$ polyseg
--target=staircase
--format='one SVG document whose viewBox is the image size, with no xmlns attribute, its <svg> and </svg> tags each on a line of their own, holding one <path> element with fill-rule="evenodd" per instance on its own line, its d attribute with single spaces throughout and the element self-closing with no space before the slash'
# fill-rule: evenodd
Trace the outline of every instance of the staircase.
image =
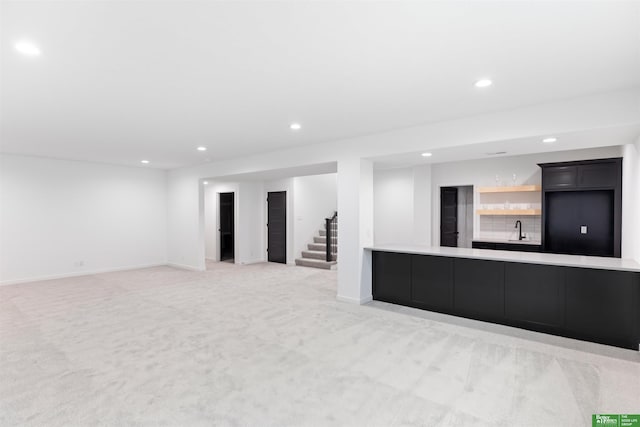
<svg viewBox="0 0 640 427">
<path fill-rule="evenodd" d="M 327 238 L 326 225 L 324 228 L 319 230 L 319 235 L 313 237 L 313 243 L 308 244 L 308 250 L 302 251 L 302 257 L 295 260 L 296 265 L 310 267 L 333 270 L 337 268 L 337 217 L 335 220 L 331 221 L 331 247 L 332 261 L 326 261 Z"/>
</svg>

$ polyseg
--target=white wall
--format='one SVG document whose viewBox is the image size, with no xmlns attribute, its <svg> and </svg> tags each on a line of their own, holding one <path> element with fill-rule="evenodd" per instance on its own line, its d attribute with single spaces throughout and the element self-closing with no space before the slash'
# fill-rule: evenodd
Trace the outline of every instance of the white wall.
<svg viewBox="0 0 640 427">
<path fill-rule="evenodd" d="M 167 241 L 167 217 L 166 172 L 147 168 L 135 168 L 3 154 L 0 159 L 0 283 L 10 283 L 162 264 L 166 263 Z"/>
<path fill-rule="evenodd" d="M 375 170 L 373 176 L 374 220 L 374 244 L 414 244 L 429 245 L 431 237 L 431 165 L 423 165 L 418 167 L 383 170 Z"/>
<path fill-rule="evenodd" d="M 297 177 L 293 178 L 294 198 L 294 250 L 296 258 L 300 257 L 303 250 L 307 250 L 307 244 L 313 242 L 313 237 L 318 235 L 318 231 L 323 228 L 325 223 L 324 219 L 333 215 L 337 208 L 337 174 L 333 173 L 331 174 L 316 175 Z"/>
<path fill-rule="evenodd" d="M 413 243 L 414 221 L 414 173 L 412 168 L 374 171 L 373 178 L 374 206 L 374 241 L 376 245 L 392 243 L 401 244 L 409 244 Z"/>
<path fill-rule="evenodd" d="M 345 158 L 338 161 L 338 208 L 341 224 L 339 234 L 338 267 L 338 287 L 337 298 L 341 300 L 361 304 L 372 300 L 371 252 L 365 252 L 364 248 L 373 245 L 373 167 L 370 161 L 358 158 Z"/>
<path fill-rule="evenodd" d="M 640 262 L 640 137 L 638 140 L 635 144 L 626 144 L 623 148 L 623 202 L 622 225 L 622 258 L 632 258 Z"/>
<path fill-rule="evenodd" d="M 413 168 L 414 184 L 414 213 L 413 236 L 413 243 L 420 245 L 430 245 L 431 239 L 431 165 L 424 165 Z"/>
<path fill-rule="evenodd" d="M 265 234 L 266 214 L 265 208 L 266 204 L 265 190 L 262 182 L 240 182 L 238 185 L 239 189 L 238 194 L 238 206 L 236 233 L 236 255 L 235 264 L 247 264 L 259 262 L 263 262 L 266 258 Z"/>
</svg>

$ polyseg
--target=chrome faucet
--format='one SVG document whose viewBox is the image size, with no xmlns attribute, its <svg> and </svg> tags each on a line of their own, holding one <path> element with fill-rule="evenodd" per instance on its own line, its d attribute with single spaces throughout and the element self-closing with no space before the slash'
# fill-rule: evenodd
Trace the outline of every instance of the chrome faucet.
<svg viewBox="0 0 640 427">
<path fill-rule="evenodd" d="M 520 220 L 517 220 L 515 224 L 515 228 L 519 228 L 518 235 L 518 240 L 523 240 L 522 228 L 522 224 Z"/>
</svg>

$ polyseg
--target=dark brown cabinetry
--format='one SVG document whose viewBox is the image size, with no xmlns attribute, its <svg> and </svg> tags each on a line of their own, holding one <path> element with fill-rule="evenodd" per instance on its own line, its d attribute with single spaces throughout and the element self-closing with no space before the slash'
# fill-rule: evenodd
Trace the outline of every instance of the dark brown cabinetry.
<svg viewBox="0 0 640 427">
<path fill-rule="evenodd" d="M 406 254 L 393 252 L 373 251 L 373 299 L 486 321 L 637 350 L 640 343 L 640 273 L 622 271 L 582 268 L 430 255 Z"/>
<path fill-rule="evenodd" d="M 543 252 L 597 256 L 621 257 L 622 189 L 622 158 L 616 158 L 584 161 L 540 164 L 542 171 L 542 246 Z"/>
</svg>

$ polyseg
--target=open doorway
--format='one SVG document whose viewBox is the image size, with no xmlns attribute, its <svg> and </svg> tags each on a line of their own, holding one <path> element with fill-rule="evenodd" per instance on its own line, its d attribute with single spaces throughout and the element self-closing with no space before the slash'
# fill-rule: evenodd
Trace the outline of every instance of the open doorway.
<svg viewBox="0 0 640 427">
<path fill-rule="evenodd" d="M 440 200 L 440 246 L 471 248 L 473 237 L 473 186 L 453 186 L 451 187 L 441 187 Z"/>
<path fill-rule="evenodd" d="M 219 193 L 219 229 L 220 237 L 219 241 L 220 245 L 220 261 L 228 261 L 232 262 L 234 259 L 234 248 L 235 244 L 234 231 L 234 192 L 229 192 L 227 193 Z"/>
</svg>

